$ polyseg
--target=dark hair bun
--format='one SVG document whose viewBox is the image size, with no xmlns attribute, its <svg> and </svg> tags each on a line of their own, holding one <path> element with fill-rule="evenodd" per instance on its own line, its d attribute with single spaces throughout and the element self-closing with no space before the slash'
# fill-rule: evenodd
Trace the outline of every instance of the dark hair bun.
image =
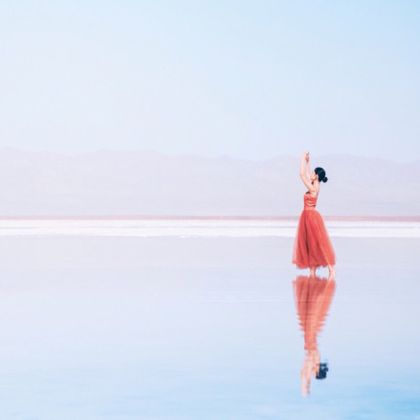
<svg viewBox="0 0 420 420">
<path fill-rule="evenodd" d="M 325 184 L 328 180 L 329 179 L 325 176 L 323 179 L 323 181 Z"/>
</svg>

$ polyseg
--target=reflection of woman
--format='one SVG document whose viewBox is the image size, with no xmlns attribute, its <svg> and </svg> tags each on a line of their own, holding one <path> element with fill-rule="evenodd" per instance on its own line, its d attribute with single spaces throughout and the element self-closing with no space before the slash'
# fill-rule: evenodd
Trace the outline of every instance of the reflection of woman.
<svg viewBox="0 0 420 420">
<path fill-rule="evenodd" d="M 325 170 L 321 167 L 317 167 L 311 172 L 309 165 L 309 152 L 306 152 L 301 158 L 300 177 L 308 190 L 304 195 L 304 207 L 299 218 L 293 249 L 292 263 L 299 268 L 310 268 L 310 274 L 314 275 L 317 267 L 322 266 L 328 266 L 330 276 L 335 276 L 335 271 L 334 266 L 336 262 L 335 252 L 324 222 L 322 215 L 316 210 L 316 206 L 320 190 L 320 183 L 328 180 Z"/>
<path fill-rule="evenodd" d="M 317 342 L 317 335 L 321 330 L 333 298 L 336 286 L 335 278 L 332 278 L 328 281 L 324 278 L 316 276 L 306 276 L 300 275 L 293 281 L 294 297 L 300 325 L 304 333 L 304 340 L 305 358 L 301 372 L 301 385 L 302 395 L 309 395 L 311 377 L 314 376 L 318 379 L 325 379 L 328 368 L 326 364 L 320 362 L 320 355 Z"/>
</svg>

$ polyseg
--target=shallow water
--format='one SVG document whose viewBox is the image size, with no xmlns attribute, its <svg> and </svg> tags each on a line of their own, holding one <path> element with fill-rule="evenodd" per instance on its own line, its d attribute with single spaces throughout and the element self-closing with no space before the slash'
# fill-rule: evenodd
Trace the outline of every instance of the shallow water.
<svg viewBox="0 0 420 420">
<path fill-rule="evenodd" d="M 301 396 L 300 373 L 305 357 L 303 333 L 300 326 L 293 293 L 293 281 L 304 272 L 291 265 L 292 238 L 147 238 L 37 237 L 0 237 L 2 276 L 1 334 L 0 357 L 2 419 L 216 419 L 375 419 L 420 418 L 420 335 L 418 331 L 420 287 L 417 259 L 420 239 L 366 238 L 333 238 L 337 259 L 336 289 L 323 327 L 317 338 L 321 361 L 327 360 L 329 369 L 326 380 L 311 380 L 310 396 Z"/>
</svg>

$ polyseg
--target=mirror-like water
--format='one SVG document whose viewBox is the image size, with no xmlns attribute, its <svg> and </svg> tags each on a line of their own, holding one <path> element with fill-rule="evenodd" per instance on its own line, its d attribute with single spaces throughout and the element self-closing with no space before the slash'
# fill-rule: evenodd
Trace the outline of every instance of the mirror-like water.
<svg viewBox="0 0 420 420">
<path fill-rule="evenodd" d="M 420 336 L 418 331 L 420 287 L 418 257 L 420 239 L 364 238 L 334 238 L 337 255 L 337 274 L 334 281 L 326 280 L 326 271 L 319 270 L 317 278 L 308 278 L 304 270 L 297 270 L 290 263 L 292 238 L 145 238 L 11 237 L 0 239 L 2 272 L 1 285 L 2 292 L 0 358 L 2 419 L 186 419 L 381 419 L 420 418 Z"/>
</svg>

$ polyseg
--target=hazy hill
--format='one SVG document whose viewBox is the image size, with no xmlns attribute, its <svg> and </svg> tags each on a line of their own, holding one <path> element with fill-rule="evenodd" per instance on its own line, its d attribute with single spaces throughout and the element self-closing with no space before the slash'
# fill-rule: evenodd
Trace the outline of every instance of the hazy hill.
<svg viewBox="0 0 420 420">
<path fill-rule="evenodd" d="M 263 161 L 247 161 L 228 157 L 206 158 L 191 155 L 172 156 L 151 152 L 124 152 L 104 151 L 75 155 L 67 155 L 45 152 L 31 152 L 9 149 L 0 149 L 0 182 L 1 188 L 0 215 L 168 215 L 265 215 L 296 216 L 302 208 L 305 188 L 299 178 L 299 156 L 283 156 Z M 327 155 L 314 157 L 313 167 L 322 166 L 326 169 L 329 182 L 322 185 L 318 205 L 319 212 L 326 215 L 420 215 L 420 190 L 418 184 L 420 177 L 420 161 L 401 163 L 380 159 L 363 158 L 349 155 Z"/>
</svg>

